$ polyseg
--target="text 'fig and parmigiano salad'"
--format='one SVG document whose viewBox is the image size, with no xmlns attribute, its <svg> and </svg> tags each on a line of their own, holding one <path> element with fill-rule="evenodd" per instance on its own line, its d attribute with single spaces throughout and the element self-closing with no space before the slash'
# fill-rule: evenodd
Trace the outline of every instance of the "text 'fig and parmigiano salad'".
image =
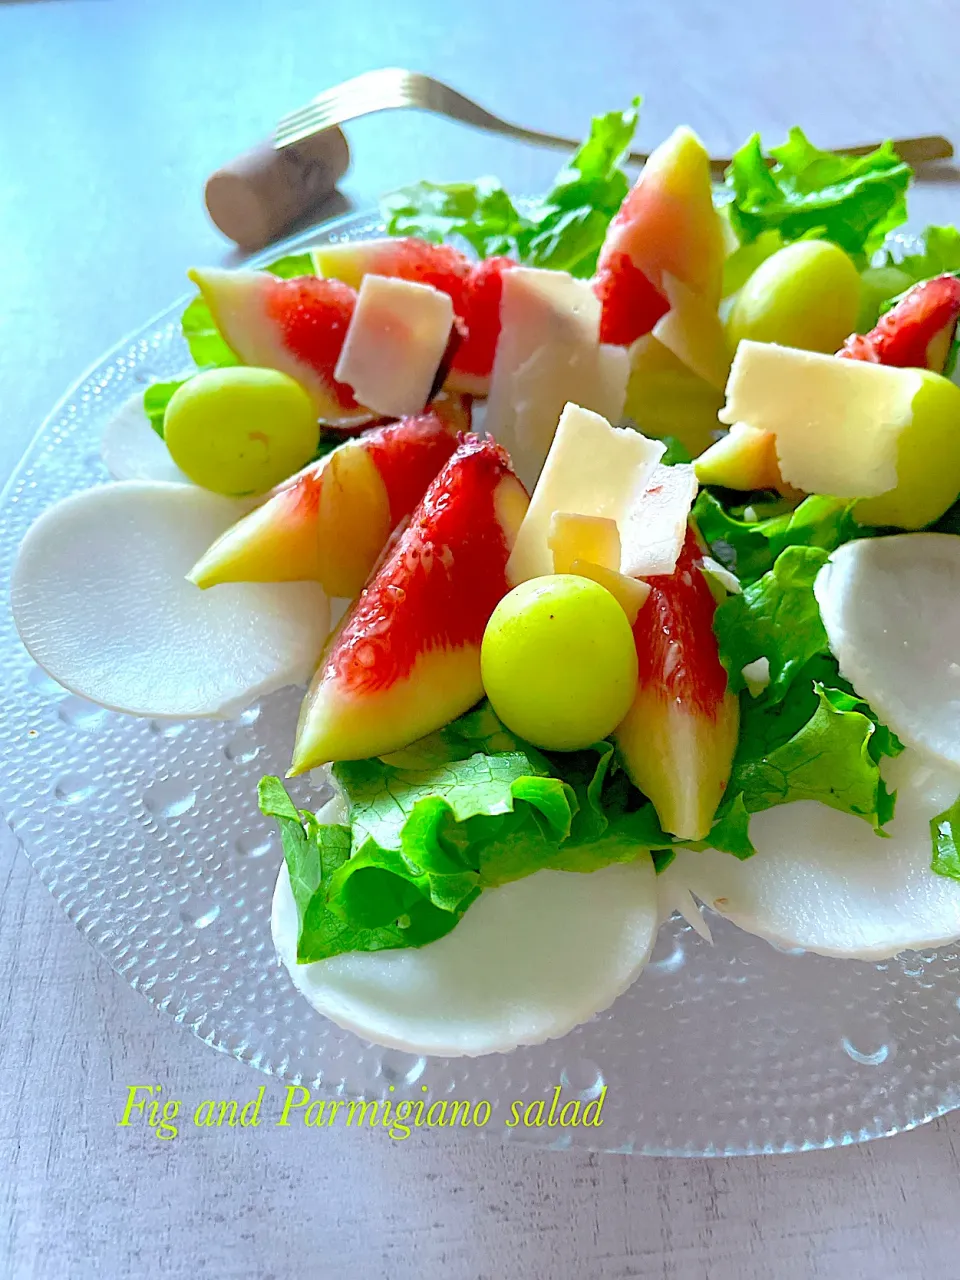
<svg viewBox="0 0 960 1280">
<path fill-rule="evenodd" d="M 715 192 L 703 143 L 682 126 L 656 149 L 632 189 L 620 167 L 637 124 L 637 106 L 601 117 L 544 199 L 517 205 L 495 181 L 410 187 L 385 199 L 383 238 L 327 244 L 259 270 L 197 269 L 182 328 L 197 368 L 150 388 L 107 425 L 102 455 L 115 480 L 51 506 L 24 538 L 13 580 L 13 613 L 27 650 L 64 687 L 115 710 L 148 717 L 226 717 L 280 686 L 311 681 L 292 740 L 291 775 L 324 768 L 334 796 L 317 814 L 297 809 L 278 777 L 261 780 L 259 806 L 279 824 L 285 854 L 272 909 L 275 945 L 298 988 L 320 1012 L 371 1041 L 425 1054 L 484 1054 L 559 1036 L 611 1004 L 641 973 L 662 920 L 677 908 L 708 938 L 700 903 L 769 941 L 833 956 L 875 959 L 960 938 L 960 388 L 952 382 L 960 304 L 960 230 L 929 226 L 910 254 L 889 233 L 905 222 L 911 172 L 889 143 L 858 159 L 819 152 L 798 129 L 769 154 L 751 137 Z"/>
</svg>

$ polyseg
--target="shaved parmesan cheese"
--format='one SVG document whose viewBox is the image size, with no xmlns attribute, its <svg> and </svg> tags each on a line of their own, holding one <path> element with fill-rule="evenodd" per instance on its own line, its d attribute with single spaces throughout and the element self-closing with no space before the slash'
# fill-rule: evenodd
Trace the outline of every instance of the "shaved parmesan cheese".
<svg viewBox="0 0 960 1280">
<path fill-rule="evenodd" d="M 575 560 L 584 560 L 615 571 L 619 570 L 621 552 L 619 532 L 615 521 L 605 517 L 582 515 L 565 512 L 555 512 L 551 519 L 548 543 L 553 556 L 553 567 L 555 573 L 569 573 Z"/>
<path fill-rule="evenodd" d="M 651 589 L 648 583 L 641 580 L 632 578 L 598 564 L 578 559 L 573 561 L 569 573 L 588 578 L 606 588 L 617 600 L 623 609 L 632 628 L 640 612 L 649 597 Z"/>
<path fill-rule="evenodd" d="M 673 573 L 685 538 L 690 511 L 699 488 L 693 464 L 660 465 L 654 469 L 645 488 L 630 505 L 620 524 L 622 549 L 621 572 L 629 576 L 645 577 Z"/>
<path fill-rule="evenodd" d="M 500 330 L 487 404 L 485 426 L 509 451 L 517 474 L 528 490 L 534 489 L 551 446 L 564 405 L 570 401 L 616 422 L 622 415 L 629 372 L 629 357 L 625 348 L 599 345 L 600 304 L 588 280 L 578 280 L 562 271 L 517 267 L 503 275 Z"/>
<path fill-rule="evenodd" d="M 771 678 L 769 658 L 761 657 L 743 667 L 741 673 L 751 696 L 757 697 L 769 686 Z"/>
<path fill-rule="evenodd" d="M 635 430 L 614 428 L 602 416 L 573 404 L 565 405 L 554 440 L 507 565 L 508 578 L 513 584 L 554 572 L 553 557 L 549 542 L 552 517 L 558 512 L 600 517 L 616 522 L 619 527 L 647 485 L 648 479 L 665 448 L 662 442 L 650 440 Z"/>
<path fill-rule="evenodd" d="M 742 585 L 735 574 L 712 557 L 705 555 L 702 559 L 701 566 L 702 570 L 707 576 L 718 584 L 721 589 L 723 595 L 732 594 L 742 594 Z"/>
<path fill-rule="evenodd" d="M 384 415 L 399 418 L 421 412 L 427 402 L 448 343 L 454 316 L 451 296 L 431 286 L 369 273 L 362 278 L 355 306 L 334 373 L 335 379 L 351 387 L 357 400 Z"/>
<path fill-rule="evenodd" d="M 912 403 L 924 380 L 920 370 L 893 368 L 743 339 L 738 346 L 726 390 L 726 404 L 719 419 L 726 424 L 742 423 L 775 434 L 778 463 L 783 480 L 805 492 L 852 498 L 879 496 L 897 485 L 897 457 L 900 433 L 912 422 Z"/>
</svg>

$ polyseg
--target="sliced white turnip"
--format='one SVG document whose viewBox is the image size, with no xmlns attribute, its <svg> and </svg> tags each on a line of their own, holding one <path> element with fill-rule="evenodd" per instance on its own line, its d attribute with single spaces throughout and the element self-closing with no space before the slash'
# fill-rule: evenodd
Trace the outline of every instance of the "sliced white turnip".
<svg viewBox="0 0 960 1280">
<path fill-rule="evenodd" d="M 152 427 L 144 410 L 142 390 L 125 402 L 108 421 L 101 440 L 101 456 L 110 474 L 117 480 L 151 480 L 185 484 L 192 483 L 173 461 L 163 440 Z"/>
<path fill-rule="evenodd" d="M 558 1038 L 607 1007 L 635 980 L 649 957 L 659 924 L 656 879 L 650 859 L 642 855 L 636 863 L 614 865 L 587 875 L 547 870 L 483 893 L 448 936 L 419 949 L 346 954 L 307 965 L 296 964 L 297 914 L 286 865 L 281 866 L 273 902 L 272 928 L 275 945 L 297 988 L 314 1008 L 337 1024 L 374 1043 L 414 1053 L 445 1056 L 479 1056 Z"/>
<path fill-rule="evenodd" d="M 885 959 L 908 949 L 933 948 L 960 939 L 960 883 L 931 872 L 931 819 L 953 804 L 960 792 L 960 771 L 909 750 L 884 768 L 889 784 L 899 789 L 896 817 L 887 827 L 890 838 L 879 838 L 865 821 L 814 802 L 794 803 L 754 815 L 749 829 L 758 854 L 743 863 L 727 853 L 681 850 L 661 878 L 661 900 L 678 904 L 683 889 L 741 928 L 782 947 L 797 947 L 824 955 L 869 960 Z"/>
<path fill-rule="evenodd" d="M 52 506 L 33 525 L 23 540 L 13 574 L 11 594 L 14 619 L 29 654 L 61 685 L 99 704 L 131 714 L 176 718 L 228 716 L 268 691 L 307 680 L 318 662 L 329 626 L 329 605 L 319 585 L 313 583 L 229 584 L 204 592 L 184 579 L 196 559 L 237 517 L 236 503 L 193 486 L 130 480 L 88 490 Z"/>
<path fill-rule="evenodd" d="M 831 648 L 844 676 L 903 741 L 960 766 L 960 536 L 916 533 L 854 541 L 838 548 L 817 577 L 815 592 Z"/>
</svg>

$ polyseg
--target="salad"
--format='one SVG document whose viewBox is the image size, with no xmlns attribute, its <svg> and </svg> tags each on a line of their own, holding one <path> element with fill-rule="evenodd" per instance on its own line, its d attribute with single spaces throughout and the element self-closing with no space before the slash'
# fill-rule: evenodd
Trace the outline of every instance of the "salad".
<svg viewBox="0 0 960 1280">
<path fill-rule="evenodd" d="M 857 159 L 818 151 L 798 128 L 769 152 L 752 136 L 715 190 L 704 145 L 684 126 L 659 145 L 632 188 L 621 167 L 637 125 L 638 104 L 601 117 L 543 199 L 517 202 L 496 182 L 414 185 L 383 200 L 384 236 L 287 255 L 264 270 L 200 268 L 181 324 L 194 364 L 175 380 L 153 383 L 107 425 L 101 452 L 114 479 L 50 507 L 24 538 L 11 586 L 14 620 L 31 656 L 67 689 L 120 712 L 157 718 L 228 717 L 281 686 L 310 683 L 291 740 L 291 769 L 324 789 L 319 809 L 300 808 L 278 776 L 261 779 L 259 808 L 279 825 L 283 851 L 271 920 L 278 957 L 316 1010 L 369 1040 L 418 1053 L 480 1055 L 558 1037 L 610 1005 L 642 973 L 662 921 L 678 910 L 709 940 L 708 908 L 778 946 L 872 960 L 960 939 L 960 385 L 954 383 L 960 313 L 960 230 L 929 226 L 910 248 L 892 233 L 906 221 L 910 170 L 888 143 Z"/>
</svg>

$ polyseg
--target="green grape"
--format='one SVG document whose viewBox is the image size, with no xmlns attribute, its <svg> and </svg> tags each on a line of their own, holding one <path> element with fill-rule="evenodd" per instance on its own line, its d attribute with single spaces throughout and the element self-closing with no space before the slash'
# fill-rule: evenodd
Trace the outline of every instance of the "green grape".
<svg viewBox="0 0 960 1280">
<path fill-rule="evenodd" d="M 865 333 L 874 327 L 879 317 L 881 304 L 905 291 L 914 283 L 913 277 L 902 269 L 892 265 L 876 267 L 868 267 L 861 274 L 861 301 L 856 327 L 858 332 Z"/>
<path fill-rule="evenodd" d="M 877 497 L 860 500 L 854 508 L 854 516 L 862 525 L 891 526 L 912 530 L 919 529 L 937 520 L 960 496 L 960 388 L 939 374 L 924 370 L 919 372 L 923 382 L 912 402 L 912 420 L 903 430 L 899 438 L 897 461 L 898 483 L 894 489 Z"/>
<path fill-rule="evenodd" d="M 608 590 L 591 580 L 567 573 L 531 579 L 515 588 L 499 603 L 488 623 L 482 643 L 481 666 L 484 688 L 497 715 L 515 734 L 544 749 L 571 750 L 583 748 L 611 733 L 624 718 L 635 697 L 638 667 L 633 634 L 622 607 Z"/>
<path fill-rule="evenodd" d="M 164 419 L 164 438 L 174 462 L 196 485 L 232 497 L 263 493 L 304 466 L 314 456 L 320 436 L 315 407 L 308 393 L 288 375 L 269 369 L 235 366 L 202 372 L 187 381 L 171 396 Z"/>
<path fill-rule="evenodd" d="M 834 353 L 854 330 L 860 305 L 860 277 L 852 261 L 840 248 L 827 241 L 797 241 L 779 250 L 758 266 L 737 295 L 726 321 L 726 333 L 733 349 L 744 338 L 826 353 Z"/>
</svg>

